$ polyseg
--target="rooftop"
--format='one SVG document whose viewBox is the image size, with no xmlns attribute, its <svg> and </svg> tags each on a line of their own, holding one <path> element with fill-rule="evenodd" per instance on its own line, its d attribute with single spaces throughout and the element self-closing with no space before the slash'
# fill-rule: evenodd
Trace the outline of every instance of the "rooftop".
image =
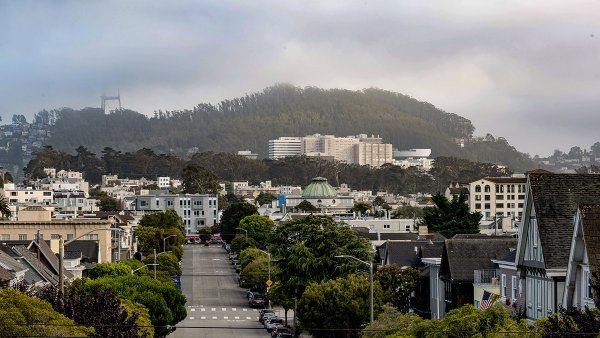
<svg viewBox="0 0 600 338">
<path fill-rule="evenodd" d="M 301 196 L 308 198 L 329 198 L 336 197 L 337 193 L 335 189 L 328 183 L 326 178 L 321 177 L 317 177 L 312 179 L 312 183 L 309 184 L 302 192 Z"/>
</svg>

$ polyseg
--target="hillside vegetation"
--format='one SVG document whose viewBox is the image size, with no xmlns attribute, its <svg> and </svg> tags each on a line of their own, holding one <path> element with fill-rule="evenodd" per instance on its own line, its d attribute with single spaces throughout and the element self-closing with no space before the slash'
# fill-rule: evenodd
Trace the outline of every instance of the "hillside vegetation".
<svg viewBox="0 0 600 338">
<path fill-rule="evenodd" d="M 420 148 L 432 148 L 434 156 L 455 156 L 476 160 L 483 156 L 488 160 L 507 165 L 517 170 L 525 170 L 535 166 L 528 156 L 520 153 L 508 144 L 494 139 L 492 143 L 481 141 L 471 142 L 464 149 L 457 146 L 455 139 L 471 137 L 474 130 L 471 121 L 458 115 L 445 112 L 426 102 L 422 102 L 405 95 L 374 88 L 357 91 L 334 89 L 327 90 L 311 87 L 301 88 L 288 85 L 275 85 L 260 92 L 229 100 L 225 100 L 216 105 L 202 103 L 189 110 L 175 111 L 158 111 L 151 117 L 126 109 L 105 114 L 100 109 L 88 108 L 77 110 L 65 108 L 52 112 L 56 117 L 50 137 L 45 143 L 57 149 L 72 151 L 81 144 L 97 154 L 106 146 L 121 151 L 134 151 L 141 148 L 147 148 L 184 155 L 192 148 L 198 151 L 228 152 L 245 149 L 256 151 L 262 158 L 267 156 L 268 140 L 282 136 L 299 136 L 316 133 L 344 136 L 362 133 L 379 135 L 399 149 Z"/>
</svg>

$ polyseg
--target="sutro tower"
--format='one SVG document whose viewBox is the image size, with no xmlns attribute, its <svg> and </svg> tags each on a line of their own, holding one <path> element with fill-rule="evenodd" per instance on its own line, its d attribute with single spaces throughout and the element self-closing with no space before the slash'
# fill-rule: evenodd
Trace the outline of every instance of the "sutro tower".
<svg viewBox="0 0 600 338">
<path fill-rule="evenodd" d="M 119 109 L 120 110 L 122 109 L 121 102 L 120 94 L 120 90 L 118 90 L 118 92 L 117 96 L 106 96 L 105 94 L 101 95 L 101 108 L 106 115 L 106 101 L 118 101 Z"/>
</svg>

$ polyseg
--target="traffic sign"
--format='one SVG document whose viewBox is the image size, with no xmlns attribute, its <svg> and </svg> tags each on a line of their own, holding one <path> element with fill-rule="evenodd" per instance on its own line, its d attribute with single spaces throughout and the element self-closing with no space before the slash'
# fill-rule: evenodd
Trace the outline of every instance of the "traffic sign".
<svg viewBox="0 0 600 338">
<path fill-rule="evenodd" d="M 269 280 L 266 281 L 266 284 L 269 288 L 271 285 L 272 287 L 273 281 L 269 279 Z"/>
</svg>

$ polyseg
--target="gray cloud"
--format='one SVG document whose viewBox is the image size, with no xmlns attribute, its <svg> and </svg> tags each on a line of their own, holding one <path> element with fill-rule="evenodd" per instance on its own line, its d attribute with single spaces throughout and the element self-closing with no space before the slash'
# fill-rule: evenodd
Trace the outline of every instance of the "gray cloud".
<svg viewBox="0 0 600 338">
<path fill-rule="evenodd" d="M 600 79 L 600 1 L 543 2 L 525 1 L 423 1 L 352 1 L 346 0 L 319 2 L 295 1 L 154 1 L 87 1 L 0 1 L 0 112 L 5 119 L 16 113 L 32 114 L 44 108 L 98 106 L 99 94 L 121 91 L 125 106 L 147 114 L 159 109 L 189 108 L 200 102 L 212 102 L 258 90 L 277 82 L 355 89 L 378 87 L 401 92 L 432 103 L 443 109 L 471 118 L 480 134 L 490 133 L 506 137 L 520 149 L 532 153 L 546 153 L 573 145 L 587 146 L 600 139 L 598 115 Z"/>
</svg>

